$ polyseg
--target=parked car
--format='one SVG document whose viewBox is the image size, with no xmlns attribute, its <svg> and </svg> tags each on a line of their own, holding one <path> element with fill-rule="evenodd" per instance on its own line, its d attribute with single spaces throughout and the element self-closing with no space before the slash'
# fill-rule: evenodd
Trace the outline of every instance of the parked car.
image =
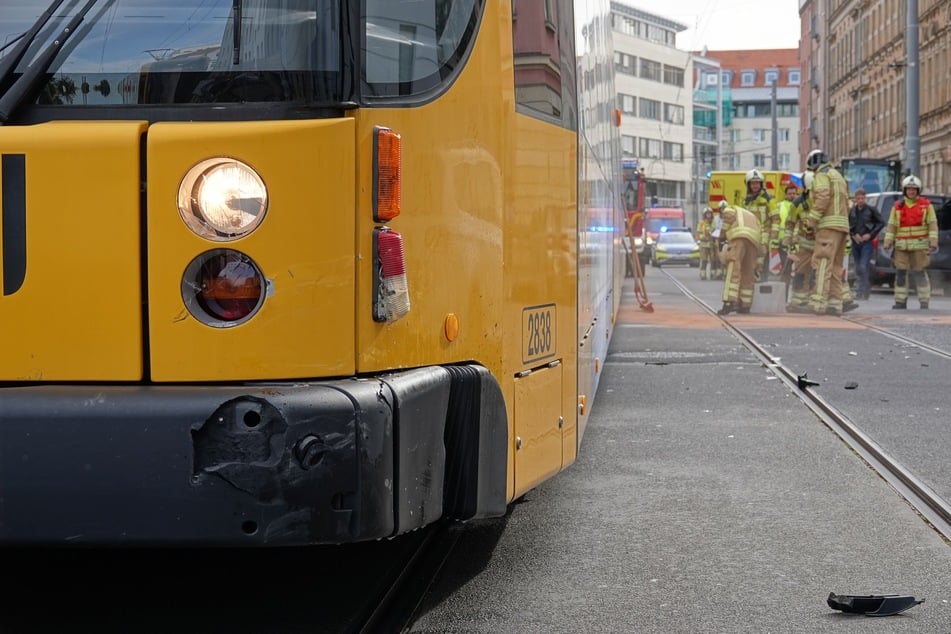
<svg viewBox="0 0 951 634">
<path fill-rule="evenodd" d="M 951 279 L 951 196 L 925 193 L 924 197 L 931 201 L 937 217 L 939 233 L 939 249 L 931 258 L 929 273 L 933 281 Z M 875 251 L 870 265 L 869 278 L 872 285 L 894 284 L 895 269 L 892 259 L 883 249 L 885 228 L 875 240 Z M 890 191 L 889 192 L 871 193 L 867 195 L 867 203 L 877 208 L 886 224 L 895 205 L 902 195 L 902 192 Z M 854 274 L 854 266 L 850 265 L 850 279 Z"/>
<path fill-rule="evenodd" d="M 656 241 L 653 246 L 651 259 L 654 267 L 660 267 L 666 264 L 686 264 L 693 267 L 698 267 L 700 260 L 700 248 L 693 236 L 688 228 L 677 228 L 659 233 Z"/>
</svg>

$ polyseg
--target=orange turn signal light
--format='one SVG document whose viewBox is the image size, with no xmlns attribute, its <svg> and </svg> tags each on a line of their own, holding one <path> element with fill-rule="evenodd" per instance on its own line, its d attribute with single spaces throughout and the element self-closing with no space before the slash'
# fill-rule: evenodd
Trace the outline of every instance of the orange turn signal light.
<svg viewBox="0 0 951 634">
<path fill-rule="evenodd" d="M 374 129 L 373 162 L 373 214 L 375 222 L 385 222 L 394 218 L 400 214 L 401 194 L 401 136 L 389 128 L 379 127 Z"/>
</svg>

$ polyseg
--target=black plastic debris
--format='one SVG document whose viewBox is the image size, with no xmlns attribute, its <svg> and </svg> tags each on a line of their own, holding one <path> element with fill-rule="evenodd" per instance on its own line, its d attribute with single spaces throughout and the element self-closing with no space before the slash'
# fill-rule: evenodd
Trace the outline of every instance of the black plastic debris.
<svg viewBox="0 0 951 634">
<path fill-rule="evenodd" d="M 797 376 L 797 384 L 800 390 L 804 390 L 808 387 L 821 385 L 817 382 L 809 380 L 807 374 L 803 372 L 803 374 Z"/>
<path fill-rule="evenodd" d="M 840 595 L 830 592 L 827 601 L 830 608 L 846 613 L 861 614 L 868 616 L 889 616 L 898 614 L 925 601 L 924 599 L 916 600 L 913 596 L 903 595 Z"/>
<path fill-rule="evenodd" d="M 855 382 L 849 382 L 844 385 L 845 389 L 852 390 L 857 389 L 859 383 Z"/>
</svg>

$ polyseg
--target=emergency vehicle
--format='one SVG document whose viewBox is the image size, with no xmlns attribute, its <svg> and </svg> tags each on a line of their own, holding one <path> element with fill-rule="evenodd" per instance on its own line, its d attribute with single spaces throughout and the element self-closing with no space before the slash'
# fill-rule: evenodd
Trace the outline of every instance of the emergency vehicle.
<svg viewBox="0 0 951 634">
<path fill-rule="evenodd" d="M 715 171 L 710 173 L 709 184 L 708 206 L 712 209 L 716 209 L 721 200 L 725 200 L 731 205 L 743 206 L 747 191 L 745 180 L 746 171 Z M 764 186 L 768 194 L 778 201 L 783 200 L 786 186 L 791 184 L 801 188 L 801 183 L 795 182 L 793 174 L 789 172 L 760 170 L 764 177 Z"/>
</svg>

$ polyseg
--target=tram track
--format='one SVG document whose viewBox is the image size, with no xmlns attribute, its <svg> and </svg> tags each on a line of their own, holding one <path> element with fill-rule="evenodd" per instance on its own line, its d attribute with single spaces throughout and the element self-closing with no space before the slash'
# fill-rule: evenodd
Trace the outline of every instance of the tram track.
<svg viewBox="0 0 951 634">
<path fill-rule="evenodd" d="M 951 542 L 951 504 L 940 496 L 919 477 L 887 452 L 857 425 L 814 390 L 800 387 L 799 374 L 784 365 L 752 336 L 723 316 L 717 315 L 717 311 L 675 277 L 668 275 L 669 280 L 686 296 L 710 314 L 720 319 L 725 327 L 754 354 L 769 371 L 779 379 L 831 430 L 854 451 L 881 477 L 905 498 L 907 502 L 947 540 Z M 883 328 L 855 319 L 843 317 L 854 324 L 895 340 L 905 345 L 914 346 L 942 358 L 951 360 L 951 353 Z"/>
</svg>

